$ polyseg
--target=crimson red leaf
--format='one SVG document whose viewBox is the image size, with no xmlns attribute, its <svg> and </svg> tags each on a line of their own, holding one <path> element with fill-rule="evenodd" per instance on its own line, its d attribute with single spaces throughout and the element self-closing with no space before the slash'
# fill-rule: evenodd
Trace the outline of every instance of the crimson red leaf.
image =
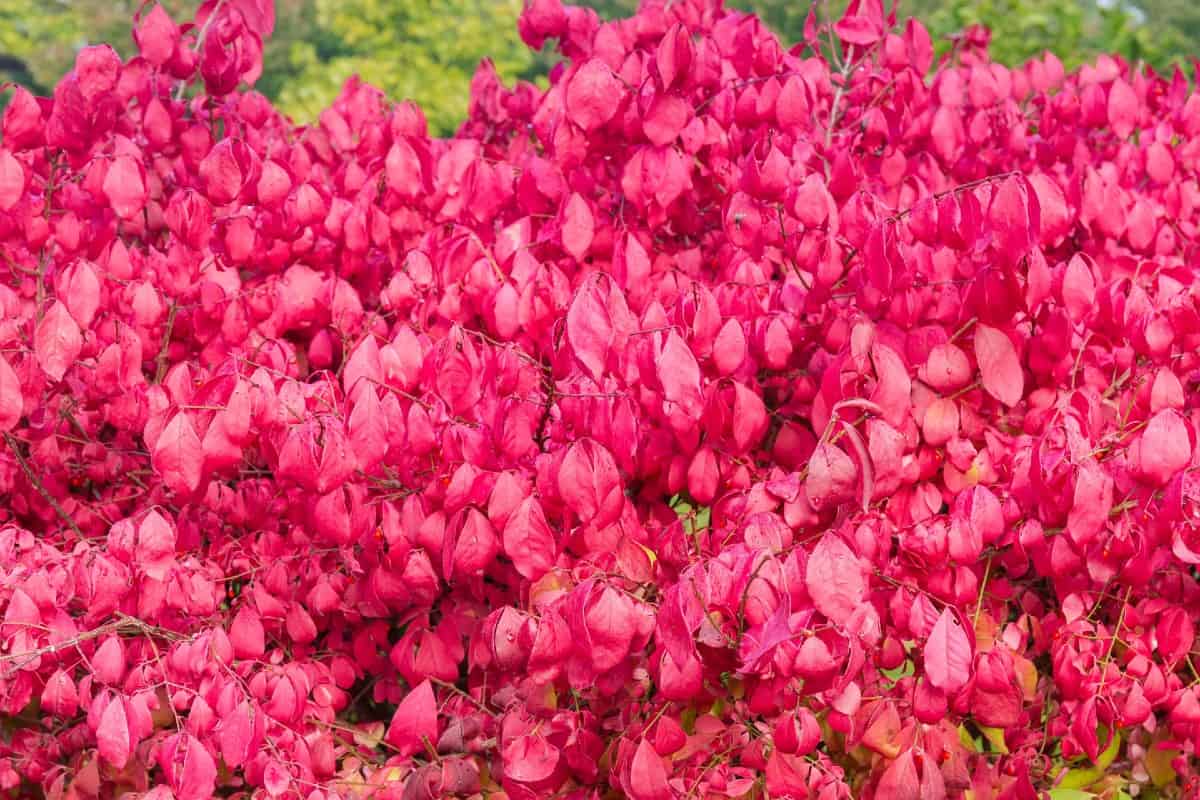
<svg viewBox="0 0 1200 800">
<path fill-rule="evenodd" d="M 427 745 L 432 746 L 437 740 L 437 706 L 431 683 L 426 679 L 410 691 L 398 705 L 387 731 L 386 739 L 400 755 L 405 756 L 423 752 Z"/>
</svg>

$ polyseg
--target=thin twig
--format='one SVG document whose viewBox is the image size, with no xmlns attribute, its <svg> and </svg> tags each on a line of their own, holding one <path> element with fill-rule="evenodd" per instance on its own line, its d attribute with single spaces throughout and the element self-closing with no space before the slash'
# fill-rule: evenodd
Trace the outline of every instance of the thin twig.
<svg viewBox="0 0 1200 800">
<path fill-rule="evenodd" d="M 71 517 L 50 493 L 40 479 L 34 472 L 28 461 L 21 452 L 18 440 L 10 433 L 6 431 L 2 434 L 6 443 L 12 452 L 23 472 L 38 493 L 46 500 L 62 521 L 70 527 L 80 540 L 86 540 L 86 536 Z"/>
<path fill-rule="evenodd" d="M 193 49 L 193 53 L 199 53 L 205 41 L 209 29 L 219 14 L 226 0 L 218 0 L 212 11 L 198 31 Z M 177 101 L 181 100 L 189 82 L 181 80 L 176 89 L 174 100 Z"/>
<path fill-rule="evenodd" d="M 1107 676 L 1108 668 L 1111 663 L 1113 653 L 1124 622 L 1133 587 L 1131 584 L 1126 589 L 1123 599 L 1122 604 L 1114 630 L 1109 640 L 1107 650 L 1103 658 L 1103 668 L 1101 673 L 1099 685 L 1096 691 L 1096 696 L 1101 696 Z"/>
<path fill-rule="evenodd" d="M 155 383 L 160 384 L 163 380 L 167 370 L 169 346 L 178 309 L 177 303 L 172 302 L 168 313 L 168 317 L 156 359 L 156 370 Z"/>
<path fill-rule="evenodd" d="M 454 684 L 437 678 L 430 677 L 429 680 L 433 684 L 449 690 L 470 702 L 481 711 L 493 717 L 496 717 L 496 712 L 489 708 L 475 697 Z"/>
</svg>

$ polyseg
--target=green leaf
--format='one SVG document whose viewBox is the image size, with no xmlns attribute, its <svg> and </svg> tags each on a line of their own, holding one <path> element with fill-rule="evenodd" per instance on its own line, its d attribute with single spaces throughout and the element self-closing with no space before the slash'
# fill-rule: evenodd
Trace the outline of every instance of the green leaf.
<svg viewBox="0 0 1200 800">
<path fill-rule="evenodd" d="M 979 730 L 989 743 L 991 751 L 1003 754 L 1009 753 L 1004 735 L 1004 730 L 1000 728 L 984 726 L 979 726 Z"/>
<path fill-rule="evenodd" d="M 1105 770 L 1112 764 L 1120 750 L 1121 744 L 1121 737 L 1119 733 L 1115 733 L 1112 737 L 1108 746 L 1099 754 L 1095 763 L 1098 769 Z"/>
<path fill-rule="evenodd" d="M 1058 787 L 1049 791 L 1050 800 L 1089 800 L 1096 797 L 1093 793 L 1087 792 L 1080 789 Z"/>
<path fill-rule="evenodd" d="M 1072 791 L 1079 790 L 1091 785 L 1104 777 L 1104 770 L 1097 767 L 1093 766 L 1084 768 L 1076 768 L 1067 770 L 1059 783 L 1059 789 L 1066 791 Z"/>
<path fill-rule="evenodd" d="M 901 665 L 891 670 L 881 669 L 880 673 L 888 679 L 893 685 L 903 678 L 914 674 L 915 670 L 914 663 L 910 660 L 905 660 Z"/>
</svg>

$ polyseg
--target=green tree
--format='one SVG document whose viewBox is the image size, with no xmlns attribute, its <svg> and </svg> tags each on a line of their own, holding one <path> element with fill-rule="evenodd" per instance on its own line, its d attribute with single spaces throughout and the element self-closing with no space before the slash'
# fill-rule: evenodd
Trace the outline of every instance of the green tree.
<svg viewBox="0 0 1200 800">
<path fill-rule="evenodd" d="M 1200 6 L 1193 0 L 1132 0 L 1131 9 L 1148 37 L 1159 45 L 1158 60 L 1151 62 L 1161 67 L 1169 63 L 1178 63 L 1189 68 L 1194 59 L 1200 58 Z"/>
<path fill-rule="evenodd" d="M 972 25 L 984 25 L 992 31 L 990 51 L 993 57 L 1002 63 L 1019 64 L 1046 51 L 1054 52 L 1070 69 L 1102 53 L 1119 53 L 1132 62 L 1147 61 L 1161 66 L 1169 60 L 1169 54 L 1140 22 L 1135 11 L 1123 3 L 1103 3 L 1087 0 L 912 0 L 904 6 L 906 12 L 923 20 L 943 52 L 950 47 L 950 37 Z"/>
<path fill-rule="evenodd" d="M 451 134 L 466 114 L 470 80 L 482 58 L 490 56 L 503 79 L 530 78 L 537 72 L 538 55 L 527 48 L 519 38 L 516 22 L 522 7 L 521 0 L 312 0 L 306 36 L 291 39 L 286 55 L 288 79 L 278 86 L 277 100 L 282 109 L 299 119 L 312 119 L 337 93 L 346 79 L 355 74 L 384 90 L 393 100 L 412 99 L 422 105 L 433 131 Z"/>
<path fill-rule="evenodd" d="M 451 134 L 465 115 L 471 77 L 483 57 L 490 57 L 504 79 L 531 78 L 544 71 L 545 60 L 522 44 L 516 27 L 522 0 L 277 0 L 276 31 L 265 47 L 264 71 L 257 87 L 299 122 L 311 121 L 334 98 L 347 78 L 355 74 L 385 90 L 392 99 L 414 99 L 425 109 L 433 132 Z M 14 80 L 46 95 L 72 64 L 79 48 L 95 42 L 110 42 L 126 57 L 134 51 L 129 23 L 142 0 L 0 0 L 0 80 Z M 189 20 L 200 0 L 164 0 L 164 5 L 177 21 Z"/>
<path fill-rule="evenodd" d="M 423 106 L 434 132 L 451 134 L 465 115 L 471 77 L 481 59 L 490 56 L 505 81 L 543 75 L 551 57 L 530 51 L 519 39 L 516 24 L 524 0 L 277 0 L 277 29 L 266 45 L 264 71 L 257 87 L 299 122 L 312 121 L 353 73 L 382 88 L 393 99 L 413 99 Z M 941 52 L 947 52 L 954 34 L 975 23 L 993 29 L 992 52 L 1002 62 L 1016 64 L 1049 49 L 1072 67 L 1102 52 L 1118 52 L 1133 61 L 1144 61 L 1162 69 L 1200 54 L 1200 6 L 1193 0 L 903 0 L 900 13 L 920 17 L 929 28 Z M 13 79 L 45 95 L 72 65 L 78 48 L 94 42 L 110 42 L 126 57 L 133 52 L 129 21 L 143 0 L 0 0 L 0 81 Z M 810 6 L 807 0 L 726 0 L 727 5 L 756 13 L 789 44 L 800 39 Z M 639 0 L 575 0 L 593 8 L 605 19 L 634 14 Z M 200 0 L 161 0 L 175 20 L 189 19 Z M 839 14 L 847 0 L 824 0 L 821 7 L 827 15 Z"/>
<path fill-rule="evenodd" d="M 991 55 L 1002 63 L 1018 64 L 1049 49 L 1071 68 L 1103 52 L 1119 53 L 1132 61 L 1145 61 L 1161 68 L 1182 54 L 1197 53 L 1196 42 L 1200 41 L 1200 7 L 1192 0 L 1136 0 L 1137 6 L 1122 0 L 902 0 L 899 15 L 917 17 L 927 26 L 941 54 L 950 49 L 954 36 L 973 24 L 983 25 L 992 31 Z M 726 6 L 755 13 L 788 44 L 800 41 L 811 4 L 795 0 L 727 0 Z M 636 11 L 638 0 L 582 0 L 605 18 L 626 16 Z M 827 18 L 843 13 L 847 0 L 832 0 L 819 6 Z"/>
<path fill-rule="evenodd" d="M 0 58 L 6 59 L 0 67 L 6 79 L 16 81 L 40 94 L 49 94 L 62 75 L 72 68 L 78 50 L 90 44 L 108 43 L 128 58 L 135 50 L 131 34 L 133 16 L 142 5 L 141 0 L 0 0 Z M 164 0 L 163 7 L 178 21 L 189 18 L 199 4 L 199 0 Z"/>
</svg>

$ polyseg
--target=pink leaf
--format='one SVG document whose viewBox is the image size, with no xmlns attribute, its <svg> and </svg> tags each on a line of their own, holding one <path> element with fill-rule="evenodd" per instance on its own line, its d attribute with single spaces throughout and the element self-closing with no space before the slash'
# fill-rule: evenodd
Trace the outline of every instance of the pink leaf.
<svg viewBox="0 0 1200 800">
<path fill-rule="evenodd" d="M 816 608 L 831 621 L 839 625 L 845 624 L 865 599 L 867 586 L 862 565 L 858 558 L 840 537 L 834 534 L 825 534 L 809 556 L 805 576 L 805 584 Z"/>
<path fill-rule="evenodd" d="M 1193 620 L 1184 607 L 1172 606 L 1163 611 L 1155 627 L 1155 637 L 1158 647 L 1158 651 L 1168 663 L 1178 662 L 1191 651 L 1195 638 L 1195 628 Z"/>
<path fill-rule="evenodd" d="M 24 168 L 14 155 L 7 149 L 0 149 L 0 211 L 6 212 L 12 209 L 20 200 L 24 193 L 26 179 Z"/>
<path fill-rule="evenodd" d="M 560 761 L 560 751 L 541 735 L 524 735 L 515 737 L 505 744 L 502 753 L 506 776 L 516 781 L 524 783 L 535 783 L 546 780 L 552 776 Z"/>
<path fill-rule="evenodd" d="M 980 323 L 976 327 L 974 342 L 976 355 L 982 377 L 982 383 L 985 390 L 996 399 L 1008 406 L 1013 406 L 1019 403 L 1024 393 L 1024 375 L 1015 349 L 1009 336 L 1002 331 Z"/>
<path fill-rule="evenodd" d="M 731 375 L 744 363 L 747 352 L 747 345 L 745 333 L 739 320 L 731 318 L 727 320 L 720 330 L 714 342 L 712 350 L 712 361 L 721 375 Z"/>
<path fill-rule="evenodd" d="M 941 344 L 932 348 L 925 364 L 921 367 L 920 378 L 938 392 L 953 392 L 967 385 L 971 379 L 972 370 L 966 354 L 954 344 Z"/>
<path fill-rule="evenodd" d="M 94 102 L 98 97 L 111 91 L 116 86 L 121 67 L 121 59 L 111 46 L 102 44 L 84 47 L 77 53 L 75 63 L 75 72 L 82 95 L 88 102 Z"/>
<path fill-rule="evenodd" d="M 103 190 L 113 209 L 121 219 L 130 220 L 142 212 L 147 200 L 147 192 L 141 166 L 129 156 L 123 155 L 117 157 L 107 171 L 103 184 Z"/>
<path fill-rule="evenodd" d="M 135 559 L 146 575 L 156 580 L 164 580 L 174 560 L 176 551 L 176 536 L 172 525 L 155 510 L 151 510 L 139 525 Z"/>
<path fill-rule="evenodd" d="M 342 384 L 347 397 L 352 396 L 352 392 L 359 388 L 360 381 L 365 388 L 382 380 L 382 365 L 380 351 L 375 337 L 368 335 L 354 349 L 342 370 Z"/>
<path fill-rule="evenodd" d="M 496 557 L 501 549 L 501 544 L 491 523 L 478 509 L 468 507 L 462 519 L 461 527 L 453 541 L 453 546 L 446 548 L 444 555 L 449 566 L 443 568 L 447 579 L 452 579 L 456 576 L 480 576 Z"/>
<path fill-rule="evenodd" d="M 118 769 L 123 769 L 129 759 L 132 749 L 131 735 L 123 700 L 118 696 L 112 696 L 101 715 L 96 733 L 98 751 L 101 757 Z"/>
<path fill-rule="evenodd" d="M 124 676 L 126 665 L 124 648 L 119 636 L 115 635 L 107 636 L 93 655 L 91 663 L 93 673 L 96 679 L 102 683 L 114 685 L 120 682 Z"/>
<path fill-rule="evenodd" d="M 856 15 L 844 17 L 834 26 L 836 33 L 841 40 L 849 44 L 864 46 L 870 45 L 878 41 L 883 34 L 882 26 L 875 21 L 863 16 Z"/>
<path fill-rule="evenodd" d="M 265 651 L 265 631 L 259 614 L 249 604 L 244 604 L 235 616 L 230 629 L 229 637 L 236 657 L 246 659 L 254 659 L 262 657 Z"/>
<path fill-rule="evenodd" d="M 144 58 L 152 65 L 161 66 L 171 59 L 180 37 L 180 30 L 160 4 L 155 4 L 148 14 L 143 18 L 135 31 L 134 37 Z"/>
<path fill-rule="evenodd" d="M 23 413 L 24 402 L 22 390 L 19 378 L 5 357 L 0 354 L 0 431 L 11 431 L 18 423 Z"/>
<path fill-rule="evenodd" d="M 604 292 L 599 285 L 600 280 L 588 279 L 577 291 L 567 311 L 566 320 L 567 337 L 575 356 L 594 380 L 599 381 L 605 369 L 610 350 L 617 336 L 612 311 L 621 311 L 612 307 L 613 303 L 624 303 L 619 292 Z"/>
<path fill-rule="evenodd" d="M 561 236 L 564 249 L 577 260 L 582 260 L 591 246 L 595 231 L 595 221 L 591 208 L 585 199 L 577 193 L 573 193 L 566 203 Z"/>
<path fill-rule="evenodd" d="M 664 146 L 674 141 L 691 118 L 692 109 L 685 100 L 676 94 L 656 94 L 642 121 L 644 135 L 655 145 Z"/>
<path fill-rule="evenodd" d="M 831 506 L 849 495 L 853 488 L 858 472 L 854 463 L 846 453 L 835 445 L 822 443 L 815 450 L 809 462 L 805 486 L 809 501 L 815 510 L 820 510 Z"/>
<path fill-rule="evenodd" d="M 1192 437 L 1188 426 L 1181 414 L 1173 409 L 1164 409 L 1153 416 L 1133 451 L 1140 473 L 1154 485 L 1164 485 L 1177 473 L 1192 461 Z"/>
<path fill-rule="evenodd" d="M 201 482 L 204 459 L 202 444 L 186 412 L 178 411 L 162 431 L 154 445 L 152 464 L 166 485 L 175 492 L 186 494 L 196 491 Z"/>
<path fill-rule="evenodd" d="M 223 760 L 231 767 L 236 768 L 245 762 L 251 755 L 253 740 L 253 726 L 251 718 L 251 709 L 248 702 L 242 701 L 231 713 L 222 718 L 218 727 L 217 736 Z"/>
<path fill-rule="evenodd" d="M 630 796 L 635 800 L 670 800 L 673 796 L 667 782 L 667 769 L 661 758 L 647 739 L 643 738 L 635 751 L 630 768 Z"/>
<path fill-rule="evenodd" d="M 1109 91 L 1107 107 L 1107 113 L 1110 126 L 1119 138 L 1125 139 L 1131 134 L 1137 123 L 1138 119 L 1139 100 L 1132 87 L 1122 78 L 1118 78 L 1112 85 Z"/>
<path fill-rule="evenodd" d="M 1070 259 L 1064 272 L 1062 284 L 1062 297 L 1064 305 L 1073 320 L 1082 320 L 1092 311 L 1095 302 L 1096 286 L 1092 271 L 1086 259 L 1076 254 Z"/>
<path fill-rule="evenodd" d="M 599 528 L 618 520 L 624 505 L 623 485 L 611 454 L 601 445 L 590 439 L 580 439 L 571 445 L 564 457 L 557 476 L 557 487 L 566 506 L 583 522 Z"/>
<path fill-rule="evenodd" d="M 576 648 L 588 656 L 596 672 L 603 672 L 613 668 L 625 660 L 636 632 L 635 608 L 631 599 L 607 585 L 590 582 L 576 590 L 574 599 L 580 604 L 576 617 L 578 624 Z"/>
<path fill-rule="evenodd" d="M 570 79 L 565 89 L 565 107 L 568 118 L 587 133 L 597 129 L 613 117 L 621 101 L 624 91 L 621 83 L 606 64 L 597 58 L 584 62 Z"/>
<path fill-rule="evenodd" d="M 686 416 L 693 417 L 699 413 L 703 402 L 699 366 L 692 351 L 676 331 L 672 330 L 667 337 L 657 361 L 658 378 L 663 388 L 663 395 L 666 400 L 677 405 Z"/>
<path fill-rule="evenodd" d="M 557 543 L 540 504 L 535 497 L 526 497 L 508 519 L 502 534 L 504 550 L 519 573 L 528 580 L 537 580 L 554 566 L 557 556 Z"/>
<path fill-rule="evenodd" d="M 1108 520 L 1110 511 L 1113 505 L 1114 485 L 1113 477 L 1096 466 L 1088 465 L 1081 468 L 1076 477 L 1072 504 L 1066 527 L 1073 542 L 1081 548 L 1085 548 L 1100 534 Z"/>
<path fill-rule="evenodd" d="M 365 472 L 369 472 L 382 460 L 388 449 L 388 435 L 389 431 L 386 417 L 374 386 L 365 385 L 358 393 L 347 422 L 349 446 L 354 455 L 358 468 Z"/>
<path fill-rule="evenodd" d="M 74 715 L 78 707 L 78 695 L 75 683 L 64 670 L 60 668 L 48 679 L 41 695 L 41 708 L 44 712 L 64 718 Z"/>
<path fill-rule="evenodd" d="M 263 773 L 263 785 L 270 797 L 277 797 L 283 795 L 289 787 L 291 782 L 291 777 L 286 768 L 277 759 L 270 759 Z"/>
<path fill-rule="evenodd" d="M 178 800 L 209 800 L 214 792 L 217 773 L 215 761 L 200 741 L 190 734 L 182 733 L 170 736 L 159 745 L 158 762 Z"/>
<path fill-rule="evenodd" d="M 875 797 L 879 800 L 922 800 L 920 790 L 920 784 L 911 750 L 905 750 L 899 757 L 892 761 L 881 775 L 875 791 Z"/>
<path fill-rule="evenodd" d="M 83 341 L 78 326 L 63 303 L 55 300 L 38 325 L 35 334 L 34 347 L 38 362 L 48 377 L 53 381 L 60 381 L 68 370 L 74 365 L 82 349 Z"/>
<path fill-rule="evenodd" d="M 81 328 L 86 329 L 91 325 L 100 306 L 101 298 L 101 285 L 94 266 L 86 260 L 76 261 L 64 274 L 59 292 L 71 314 Z"/>
<path fill-rule="evenodd" d="M 969 679 L 972 656 L 971 646 L 966 633 L 959 622 L 957 616 L 947 608 L 942 613 L 930 634 L 923 651 L 926 674 L 932 685 L 948 693 L 952 693 L 963 687 Z"/>
</svg>

